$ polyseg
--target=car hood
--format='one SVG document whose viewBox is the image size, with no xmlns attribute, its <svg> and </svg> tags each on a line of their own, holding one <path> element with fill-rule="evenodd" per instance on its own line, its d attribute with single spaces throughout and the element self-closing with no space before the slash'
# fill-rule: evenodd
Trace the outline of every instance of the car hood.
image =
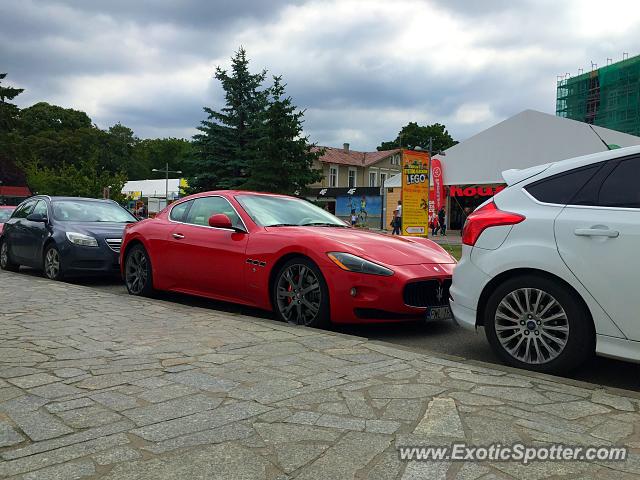
<svg viewBox="0 0 640 480">
<path fill-rule="evenodd" d="M 328 250 L 339 251 L 349 253 L 392 266 L 423 264 L 452 264 L 456 262 L 445 250 L 433 241 L 423 238 L 394 236 L 351 228 L 313 227 L 269 227 L 269 231 L 287 231 L 287 235 L 296 235 L 300 234 L 321 237 L 324 245 Z"/>
<path fill-rule="evenodd" d="M 122 223 L 80 222 L 60 222 L 64 224 L 64 229 L 68 232 L 75 232 L 90 235 L 99 238 L 121 238 L 123 234 L 126 224 Z"/>
</svg>

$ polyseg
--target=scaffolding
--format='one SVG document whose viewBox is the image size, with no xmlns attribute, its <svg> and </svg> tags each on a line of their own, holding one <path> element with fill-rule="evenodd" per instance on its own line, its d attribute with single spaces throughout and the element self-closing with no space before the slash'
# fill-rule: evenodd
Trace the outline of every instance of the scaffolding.
<svg viewBox="0 0 640 480">
<path fill-rule="evenodd" d="M 590 71 L 574 77 L 558 78 L 557 86 L 556 115 L 562 117 L 580 121 L 638 136 L 640 136 L 640 55 Z"/>
</svg>

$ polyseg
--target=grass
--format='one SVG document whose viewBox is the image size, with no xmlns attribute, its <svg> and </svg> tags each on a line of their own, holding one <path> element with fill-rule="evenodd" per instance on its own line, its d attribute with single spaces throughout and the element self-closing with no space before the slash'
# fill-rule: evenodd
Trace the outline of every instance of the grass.
<svg viewBox="0 0 640 480">
<path fill-rule="evenodd" d="M 460 259 L 462 251 L 462 247 L 461 245 L 457 245 L 441 244 L 440 246 L 444 249 L 455 258 L 458 260 Z"/>
</svg>

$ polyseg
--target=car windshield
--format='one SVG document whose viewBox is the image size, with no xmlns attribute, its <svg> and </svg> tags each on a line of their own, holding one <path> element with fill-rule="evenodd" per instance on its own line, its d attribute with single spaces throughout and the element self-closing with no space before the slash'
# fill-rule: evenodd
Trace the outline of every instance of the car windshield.
<svg viewBox="0 0 640 480">
<path fill-rule="evenodd" d="M 345 223 L 330 213 L 304 200 L 288 197 L 260 195 L 238 195 L 236 198 L 249 215 L 260 226 L 313 226 L 346 227 Z"/>
<path fill-rule="evenodd" d="M 10 217 L 14 209 L 10 209 L 0 208 L 0 223 L 5 223 Z"/>
<path fill-rule="evenodd" d="M 136 222 L 136 218 L 123 208 L 116 204 L 111 202 L 93 201 L 71 200 L 62 200 L 52 202 L 53 216 L 56 220 L 62 221 L 81 222 L 100 222 L 123 223 Z"/>
</svg>

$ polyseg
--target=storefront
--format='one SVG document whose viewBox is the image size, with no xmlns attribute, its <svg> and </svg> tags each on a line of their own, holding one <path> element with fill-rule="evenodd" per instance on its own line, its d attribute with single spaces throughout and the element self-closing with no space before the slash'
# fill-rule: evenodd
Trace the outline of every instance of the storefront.
<svg viewBox="0 0 640 480">
<path fill-rule="evenodd" d="M 342 219 L 350 223 L 353 215 L 356 217 L 356 225 L 376 229 L 381 228 L 382 208 L 381 187 L 356 187 L 354 188 L 313 188 L 308 190 L 306 198 Z"/>
<path fill-rule="evenodd" d="M 504 184 L 495 184 L 493 185 L 454 185 L 446 187 L 448 195 L 448 228 L 454 230 L 461 230 L 467 216 L 480 205 L 488 199 L 506 187 Z"/>
</svg>

